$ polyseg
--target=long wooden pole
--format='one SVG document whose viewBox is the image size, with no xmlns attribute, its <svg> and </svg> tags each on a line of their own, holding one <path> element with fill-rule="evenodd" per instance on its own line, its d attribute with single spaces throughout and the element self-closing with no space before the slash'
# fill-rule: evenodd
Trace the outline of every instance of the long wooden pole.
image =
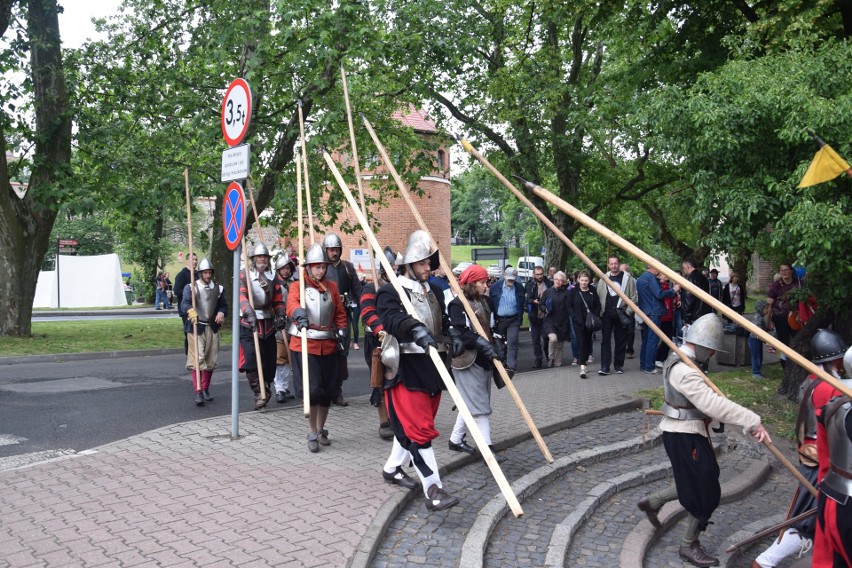
<svg viewBox="0 0 852 568">
<path fill-rule="evenodd" d="M 344 96 L 352 151 L 354 168 L 358 190 L 360 206 L 363 214 L 367 218 L 367 211 L 366 207 L 358 154 L 349 96 L 346 75 L 343 65 L 341 65 L 341 73 Z M 372 278 L 377 291 L 378 289 L 378 278 L 375 263 L 372 259 L 370 263 Z"/>
<path fill-rule="evenodd" d="M 726 317 L 742 326 L 768 344 L 787 355 L 789 359 L 820 378 L 845 395 L 852 397 L 852 390 L 824 370 L 805 358 L 800 354 L 751 322 L 747 319 L 683 277 L 640 249 L 545 189 L 528 181 L 522 180 L 527 188 L 575 219 L 611 241 L 624 250 L 665 274 L 704 302 L 723 313 Z"/>
<path fill-rule="evenodd" d="M 519 517 L 523 515 L 523 511 L 513 491 L 499 465 L 496 461 L 478 426 L 448 372 L 436 349 L 430 347 L 427 352 L 439 373 L 459 412 L 462 416 L 468 429 L 475 441 L 510 508 L 515 516 Z M 328 153 L 324 152 L 324 158 L 345 196 L 351 209 L 358 219 L 376 256 L 382 264 L 391 283 L 394 287 L 404 307 L 409 315 L 416 314 L 405 290 L 401 285 L 391 265 L 382 253 L 382 249 L 347 185 Z"/>
<path fill-rule="evenodd" d="M 679 356 L 681 360 L 693 369 L 714 392 L 720 396 L 727 398 L 725 394 L 713 383 L 695 363 L 692 359 L 685 355 L 675 343 L 652 321 L 639 308 L 618 286 L 614 285 L 605 273 L 598 268 L 576 245 L 525 196 L 510 182 L 483 156 L 465 140 L 461 140 L 463 147 L 490 171 L 555 234 L 588 266 L 633 310 L 637 313 L 646 325 L 664 341 L 669 348 Z M 812 494 L 816 495 L 816 490 L 789 460 L 769 441 L 763 441 L 766 447 L 799 482 L 809 490 Z"/>
<path fill-rule="evenodd" d="M 259 377 L 261 396 L 265 401 L 266 398 L 266 387 L 261 358 L 261 354 L 259 340 L 259 335 L 256 328 L 253 332 L 253 337 L 255 349 L 256 359 Z M 250 270 L 245 243 L 245 237 L 243 237 L 242 246 L 243 259 L 245 270 L 247 295 L 250 307 L 254 312 L 254 306 L 252 286 L 252 282 L 250 276 Z"/>
<path fill-rule="evenodd" d="M 192 267 L 193 249 L 191 213 L 191 200 L 190 196 L 188 168 L 185 167 L 184 173 L 186 198 L 188 237 L 189 250 L 188 253 L 189 263 Z M 192 323 L 193 329 L 193 339 L 195 359 L 195 383 L 197 392 L 201 390 L 201 374 L 200 365 L 197 320 Z M 190 279 L 191 301 L 193 310 L 196 310 L 196 300 L 194 280 L 194 268 L 190 268 Z"/>
<path fill-rule="evenodd" d="M 414 203 L 409 190 L 399 175 L 388 155 L 383 145 L 379 140 L 369 121 L 362 114 L 362 119 L 369 133 L 385 164 L 396 183 L 412 214 L 416 220 L 420 228 L 430 234 L 431 243 L 434 250 L 439 250 L 438 246 Z M 545 458 L 548 463 L 552 463 L 554 459 L 515 387 L 501 360 L 493 360 L 494 364 L 504 381 L 512 398 L 519 409 L 524 420 Z M 482 337 L 488 337 L 468 300 L 463 293 L 457 280 L 443 254 L 439 254 L 440 264 L 446 274 L 451 287 L 455 295 L 459 297 L 463 308 L 477 333 Z"/>
<path fill-rule="evenodd" d="M 294 157 L 295 161 L 297 184 L 297 198 L 299 257 L 299 277 L 300 307 L 304 310 L 306 305 L 305 298 L 305 279 L 306 275 L 304 237 L 304 221 L 302 201 L 301 166 L 301 161 L 298 154 Z M 303 412 L 305 417 L 310 417 L 310 387 L 308 353 L 307 336 L 307 329 L 300 329 L 301 349 L 301 370 L 303 394 Z"/>
<path fill-rule="evenodd" d="M 302 159 L 302 163 L 304 170 L 304 181 L 310 241 L 314 244 L 315 240 L 311 195 L 309 181 L 309 165 L 307 157 L 305 133 L 302 105 L 302 100 L 297 101 L 298 111 L 298 115 L 300 131 L 300 139 Z"/>
</svg>

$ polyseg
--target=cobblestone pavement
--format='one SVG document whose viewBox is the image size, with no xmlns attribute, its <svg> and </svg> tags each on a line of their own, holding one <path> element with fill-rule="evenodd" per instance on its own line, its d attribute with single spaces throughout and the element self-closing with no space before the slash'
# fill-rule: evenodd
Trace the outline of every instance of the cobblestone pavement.
<svg viewBox="0 0 852 568">
<path fill-rule="evenodd" d="M 307 423 L 299 408 L 247 413 L 240 416 L 240 440 L 230 440 L 230 416 L 225 416 L 170 426 L 97 448 L 91 453 L 0 473 L 0 566 L 346 566 L 383 519 L 386 504 L 404 494 L 402 489 L 384 483 L 379 472 L 391 445 L 378 438 L 376 412 L 364 397 L 351 399 L 349 408 L 333 408 L 327 425 L 333 445 L 313 455 L 306 448 Z M 545 433 L 561 428 L 574 417 L 629 401 L 634 391 L 659 385 L 659 376 L 627 371 L 624 375 L 579 380 L 575 369 L 565 367 L 518 374 L 514 383 L 538 427 Z M 495 443 L 518 442 L 530 435 L 518 409 L 505 391 L 494 391 L 493 439 Z M 447 395 L 435 420 L 442 434 L 436 443 L 438 463 L 444 467 L 461 458 L 445 446 L 455 415 Z M 436 516 L 447 517 L 447 527 L 458 532 L 467 530 L 475 509 L 465 501 L 461 507 Z M 465 485 L 472 494 L 493 494 L 495 487 L 489 473 L 483 468 Z M 540 454 L 528 460 L 537 465 L 545 462 Z M 422 523 L 433 522 L 421 508 Z M 418 561 L 417 550 L 408 560 Z M 557 459 L 563 450 L 551 450 Z M 518 473 L 506 469 L 512 480 Z"/>
</svg>

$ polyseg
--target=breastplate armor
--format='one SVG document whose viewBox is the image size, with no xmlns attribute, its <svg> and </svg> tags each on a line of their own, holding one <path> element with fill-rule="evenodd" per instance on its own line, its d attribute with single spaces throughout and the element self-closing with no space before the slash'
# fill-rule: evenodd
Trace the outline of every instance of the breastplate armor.
<svg viewBox="0 0 852 568">
<path fill-rule="evenodd" d="M 307 313 L 309 324 L 307 331 L 307 339 L 331 339 L 335 338 L 335 329 L 333 328 L 334 316 L 334 303 L 329 292 L 321 292 L 317 289 L 310 286 L 305 286 L 305 309 Z M 295 324 L 292 323 L 288 331 L 291 335 L 299 335 L 299 331 Z"/>
<path fill-rule="evenodd" d="M 196 309 L 199 322 L 208 324 L 213 322 L 215 318 L 219 294 L 219 286 L 214 283 L 212 288 L 200 284 L 196 284 Z"/>
<path fill-rule="evenodd" d="M 440 306 L 436 297 L 431 287 L 426 295 L 407 289 L 408 296 L 414 308 L 414 312 L 413 317 L 424 324 L 433 336 L 437 338 L 441 334 L 443 325 L 442 314 Z M 421 347 L 412 342 L 400 343 L 400 353 L 426 353 Z M 438 343 L 438 351 L 442 352 L 447 350 L 446 345 Z"/>
<path fill-rule="evenodd" d="M 670 385 L 669 376 L 673 369 L 678 363 L 682 363 L 679 357 L 676 353 L 671 353 L 665 362 L 663 369 L 664 402 L 661 411 L 664 415 L 677 420 L 703 420 L 708 417 L 699 410 L 682 394 Z"/>
<path fill-rule="evenodd" d="M 848 414 L 852 411 L 852 401 L 847 397 L 843 397 L 832 402 L 825 408 L 826 420 L 826 430 L 829 452 L 830 470 L 821 483 L 834 492 L 847 497 L 852 496 L 852 440 L 850 440 L 846 430 L 846 422 Z M 831 497 L 831 490 L 825 492 Z"/>
<path fill-rule="evenodd" d="M 253 298 L 254 309 L 256 313 L 257 319 L 264 319 L 272 317 L 272 306 L 274 283 L 274 276 L 269 272 L 263 273 L 267 281 L 267 285 L 264 289 L 260 284 L 257 271 L 250 271 Z"/>
</svg>

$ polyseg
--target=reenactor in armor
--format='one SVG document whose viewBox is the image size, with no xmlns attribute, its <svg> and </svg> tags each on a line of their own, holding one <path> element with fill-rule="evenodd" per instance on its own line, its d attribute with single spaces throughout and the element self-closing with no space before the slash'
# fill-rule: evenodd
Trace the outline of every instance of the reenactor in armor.
<svg viewBox="0 0 852 568">
<path fill-rule="evenodd" d="M 304 298 L 305 308 L 301 307 L 300 287 L 298 282 L 291 283 L 287 301 L 287 312 L 291 322 L 288 332 L 290 336 L 290 359 L 293 370 L 293 379 L 296 384 L 302 385 L 302 345 L 300 331 L 306 328 L 310 392 L 303 395 L 310 397 L 310 408 L 308 442 L 308 451 L 319 452 L 319 446 L 331 445 L 325 425 L 332 401 L 339 391 L 341 379 L 339 368 L 344 360 L 341 354 L 344 350 L 344 330 L 346 326 L 346 315 L 336 283 L 325 279 L 329 261 L 320 245 L 314 244 L 308 249 L 305 259 Z"/>
<path fill-rule="evenodd" d="M 384 335 L 384 329 L 376 311 L 376 290 L 389 282 L 384 268 L 376 256 L 378 283 L 369 283 L 362 289 L 360 305 L 361 316 L 364 326 L 365 337 L 364 342 L 364 355 L 370 374 L 372 393 L 370 400 L 371 404 L 377 408 L 379 423 L 379 436 L 383 439 L 392 439 L 394 434 L 391 428 L 383 394 L 383 375 L 378 365 L 374 370 L 374 351 L 381 346 L 381 340 Z M 389 246 L 384 249 L 383 254 L 390 265 L 396 270 L 396 254 Z"/>
<path fill-rule="evenodd" d="M 818 474 L 819 459 L 818 436 L 819 425 L 817 417 L 822 409 L 814 407 L 814 390 L 821 385 L 829 388 L 829 396 L 834 389 L 814 375 L 810 375 L 802 384 L 800 392 L 800 407 L 796 427 L 798 442 L 799 470 L 812 486 L 816 487 L 821 478 Z M 810 548 L 814 538 L 817 518 L 811 516 L 786 529 L 779 540 L 775 540 L 768 549 L 758 556 L 752 564 L 752 568 L 773 568 L 786 558 Z M 841 358 L 843 349 L 843 339 L 833 332 L 820 329 L 814 335 L 811 341 L 812 362 L 822 365 Z M 797 488 L 787 518 L 791 518 L 816 508 L 817 500 L 801 483 Z"/>
<path fill-rule="evenodd" d="M 269 251 L 265 245 L 259 244 L 253 249 L 249 273 L 251 284 L 253 309 L 249 301 L 245 269 L 240 271 L 240 336 L 239 371 L 244 372 L 254 395 L 254 410 L 260 410 L 266 406 L 271 395 L 270 386 L 276 370 L 276 330 L 284 328 L 286 323 L 285 310 L 281 287 L 276 282 L 271 267 Z M 259 360 L 265 383 L 265 397 L 261 396 L 258 362 Z M 256 355 L 253 335 L 256 331 L 259 341 L 260 353 Z"/>
<path fill-rule="evenodd" d="M 658 512 L 665 503 L 677 499 L 687 512 L 686 528 L 679 550 L 680 558 L 696 566 L 707 567 L 720 565 L 718 558 L 708 555 L 698 539 L 699 534 L 707 528 L 712 514 L 720 503 L 721 491 L 719 480 L 720 472 L 708 430 L 709 421 L 741 425 L 745 434 L 749 434 L 760 442 L 771 441 L 757 414 L 718 394 L 705 383 L 702 375 L 680 360 L 677 354 L 672 353 L 664 363 L 663 378 L 665 402 L 661 410 L 663 415 L 660 426 L 663 433 L 663 442 L 673 470 L 674 484 L 639 501 L 638 505 L 655 527 L 660 527 Z M 681 350 L 698 364 L 706 364 L 715 352 L 722 351 L 724 329 L 720 318 L 714 314 L 707 314 L 694 321 L 687 331 Z"/>
<path fill-rule="evenodd" d="M 358 326 L 358 319 L 355 314 L 362 291 L 362 284 L 352 263 L 342 259 L 342 242 L 338 234 L 330 233 L 323 238 L 322 247 L 329 262 L 326 279 L 332 282 L 336 283 L 347 318 L 347 324 L 344 331 L 344 349 L 341 353 L 345 356 L 340 366 L 341 378 L 341 389 L 333 399 L 333 403 L 340 406 L 349 406 L 342 396 L 342 382 L 349 378 L 347 358 L 351 343 L 350 326 Z M 359 347 L 356 341 L 353 347 L 356 351 Z"/>
<path fill-rule="evenodd" d="M 818 466 L 817 481 L 819 485 L 818 514 L 814 539 L 813 567 L 830 567 L 843 565 L 841 559 L 845 559 L 847 566 L 851 566 L 849 550 L 852 510 L 843 504 L 850 499 L 844 491 L 852 489 L 852 482 L 842 474 L 851 471 L 850 463 L 842 464 L 843 438 L 843 424 L 833 421 L 833 431 L 829 421 L 830 416 L 839 421 L 838 416 L 843 415 L 842 404 L 835 405 L 835 401 L 842 400 L 842 393 L 830 384 L 810 374 L 809 379 L 817 384 L 810 390 L 817 421 L 817 446 Z M 848 373 L 843 377 L 844 357 L 847 347 L 842 337 L 834 331 L 819 328 L 811 340 L 812 361 L 818 364 L 828 373 L 848 386 L 852 386 Z M 845 518 L 846 550 L 836 539 L 844 533 L 840 527 Z"/>
<path fill-rule="evenodd" d="M 195 308 L 192 307 L 192 290 L 190 284 L 186 284 L 182 292 L 180 311 L 187 315 L 184 329 L 188 339 L 187 361 L 186 366 L 190 371 L 195 392 L 195 404 L 202 407 L 206 401 L 213 401 L 209 391 L 213 371 L 217 365 L 220 341 L 218 332 L 228 313 L 228 308 L 223 286 L 217 284 L 212 280 L 214 271 L 210 261 L 204 257 L 198 267 L 200 279 L 195 281 Z M 198 350 L 198 365 L 200 372 L 199 382 L 196 381 L 196 346 Z M 197 330 L 197 345 L 193 338 L 193 323 Z M 200 381 L 200 390 L 197 388 Z"/>
<path fill-rule="evenodd" d="M 428 353 L 430 347 L 436 348 L 447 363 L 448 354 L 446 344 L 439 345 L 438 340 L 448 329 L 443 294 L 434 292 L 428 284 L 429 273 L 438 266 L 438 250 L 430 250 L 431 240 L 427 232 L 420 230 L 410 235 L 403 257 L 404 274 L 398 278 L 414 308 L 415 315 L 408 315 L 394 286 L 388 283 L 379 289 L 376 299 L 377 313 L 385 330 L 399 344 L 393 348 L 392 341 L 383 346 L 382 361 L 386 368 L 384 388 L 386 404 L 394 434 L 393 449 L 383 469 L 383 476 L 386 481 L 411 489 L 417 486 L 416 482 L 405 473 L 403 466 L 412 460 L 419 476 L 426 499 L 426 508 L 431 511 L 443 510 L 458 504 L 459 500 L 444 490 L 440 478 L 432 441 L 439 435 L 434 423 L 444 386 L 439 372 Z"/>
<path fill-rule="evenodd" d="M 276 370 L 274 382 L 277 403 L 282 403 L 295 398 L 289 389 L 290 378 L 292 374 L 289 359 L 289 338 L 285 329 L 279 329 L 276 333 Z M 295 262 L 289 255 L 285 249 L 280 254 L 275 263 L 276 282 L 281 288 L 283 300 L 285 307 L 290 285 L 295 279 Z"/>
</svg>

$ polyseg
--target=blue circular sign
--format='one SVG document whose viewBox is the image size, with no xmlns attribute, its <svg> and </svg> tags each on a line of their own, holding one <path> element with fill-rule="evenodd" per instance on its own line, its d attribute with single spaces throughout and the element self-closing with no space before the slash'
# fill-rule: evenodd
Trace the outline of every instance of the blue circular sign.
<svg viewBox="0 0 852 568">
<path fill-rule="evenodd" d="M 226 191 L 223 207 L 223 233 L 225 242 L 229 250 L 235 250 L 240 244 L 244 232 L 246 219 L 246 209 L 245 198 L 242 186 L 236 182 L 232 182 L 228 187 Z"/>
</svg>

